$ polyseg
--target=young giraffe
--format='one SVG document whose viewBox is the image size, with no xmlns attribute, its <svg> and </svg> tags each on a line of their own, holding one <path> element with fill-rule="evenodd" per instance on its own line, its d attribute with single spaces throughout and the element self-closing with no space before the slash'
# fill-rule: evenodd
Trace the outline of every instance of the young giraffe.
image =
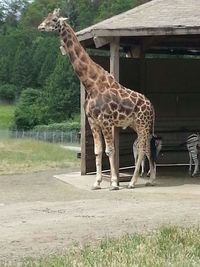
<svg viewBox="0 0 200 267">
<path fill-rule="evenodd" d="M 53 31 L 59 31 L 61 39 L 61 50 L 62 54 L 68 54 L 74 69 L 81 82 L 84 86 L 87 93 L 87 96 L 84 107 L 90 125 L 94 140 L 94 151 L 96 158 L 96 168 L 97 174 L 93 189 L 101 189 L 100 184 L 102 180 L 102 133 L 104 138 L 106 146 L 105 152 L 109 158 L 111 173 L 111 190 L 118 190 L 116 167 L 115 169 L 114 153 L 115 153 L 113 136 L 112 135 L 112 127 L 118 127 L 127 128 L 128 126 L 135 130 L 138 136 L 138 144 L 139 154 L 135 170 L 132 178 L 129 184 L 128 188 L 134 188 L 138 178 L 141 162 L 145 154 L 149 160 L 150 164 L 150 179 L 147 185 L 153 185 L 156 175 L 153 163 L 150 156 L 150 140 L 153 133 L 154 121 L 154 110 L 152 104 L 144 95 L 126 88 L 118 83 L 113 76 L 92 60 L 79 42 L 72 28 L 66 23 L 64 18 L 60 17 L 59 9 L 55 9 L 38 27 L 39 30 L 48 32 Z"/>
</svg>

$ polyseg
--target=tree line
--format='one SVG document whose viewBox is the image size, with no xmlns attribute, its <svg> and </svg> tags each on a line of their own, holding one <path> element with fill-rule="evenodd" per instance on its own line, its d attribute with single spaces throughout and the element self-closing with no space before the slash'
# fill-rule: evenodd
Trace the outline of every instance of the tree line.
<svg viewBox="0 0 200 267">
<path fill-rule="evenodd" d="M 3 0 L 0 4 L 0 101 L 15 102 L 16 106 L 13 128 L 28 130 L 37 125 L 63 122 L 73 117 L 80 112 L 80 89 L 79 82 L 73 70 L 68 58 L 61 55 L 59 48 L 59 37 L 53 34 L 43 34 L 38 31 L 37 27 L 46 15 L 56 7 L 60 7 L 64 17 L 68 17 L 70 25 L 77 31 L 112 16 L 132 8 L 149 0 L 48 0 L 37 0 L 33 1 L 25 0 Z"/>
</svg>

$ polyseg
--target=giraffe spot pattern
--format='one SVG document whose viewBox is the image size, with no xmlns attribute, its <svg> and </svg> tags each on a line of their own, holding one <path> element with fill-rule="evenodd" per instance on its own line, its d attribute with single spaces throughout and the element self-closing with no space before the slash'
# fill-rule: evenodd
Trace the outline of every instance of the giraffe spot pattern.
<svg viewBox="0 0 200 267">
<path fill-rule="evenodd" d="M 74 49 L 77 56 L 79 57 L 81 53 L 81 48 L 77 45 L 75 45 Z"/>
<path fill-rule="evenodd" d="M 68 53 L 71 60 L 73 63 L 76 59 L 76 57 L 74 52 L 70 50 Z"/>
<path fill-rule="evenodd" d="M 63 37 L 67 35 L 67 33 L 65 29 L 64 27 L 64 29 L 62 28 L 61 36 Z"/>
<path fill-rule="evenodd" d="M 74 43 L 70 40 L 69 39 L 66 43 L 68 47 L 72 46 L 73 44 Z"/>
<path fill-rule="evenodd" d="M 111 97 L 109 93 L 104 93 L 103 96 L 103 101 L 107 103 L 109 103 L 111 101 Z"/>
<path fill-rule="evenodd" d="M 118 117 L 118 112 L 116 110 L 113 114 L 113 118 L 116 120 Z"/>
<path fill-rule="evenodd" d="M 111 102 L 110 105 L 110 107 L 112 111 L 117 110 L 118 106 L 115 102 Z"/>
<path fill-rule="evenodd" d="M 91 79 L 96 80 L 98 76 L 97 77 L 97 72 L 92 69 L 90 69 L 89 74 L 89 75 Z"/>
<path fill-rule="evenodd" d="M 86 55 L 82 55 L 80 58 L 81 61 L 87 63 L 88 61 Z"/>
</svg>

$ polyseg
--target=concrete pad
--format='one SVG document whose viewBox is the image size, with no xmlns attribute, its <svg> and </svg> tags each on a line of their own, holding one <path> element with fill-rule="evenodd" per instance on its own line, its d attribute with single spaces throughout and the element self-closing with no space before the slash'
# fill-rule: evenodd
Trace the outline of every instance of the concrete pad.
<svg viewBox="0 0 200 267">
<path fill-rule="evenodd" d="M 87 190 L 91 191 L 92 185 L 94 184 L 95 180 L 95 175 L 87 175 L 81 176 L 81 173 L 79 172 L 74 172 L 65 174 L 54 175 L 54 177 L 64 182 L 72 185 L 77 188 L 85 190 Z M 102 189 L 108 189 L 110 184 L 108 181 L 103 180 L 101 185 Z"/>
<path fill-rule="evenodd" d="M 200 195 L 200 177 L 194 178 L 188 177 L 182 176 L 184 177 L 178 177 L 172 176 L 167 176 L 161 177 L 156 180 L 156 186 L 145 186 L 145 184 L 148 180 L 148 178 L 139 178 L 135 188 L 133 189 L 127 189 L 128 182 L 120 182 L 119 192 L 123 191 L 123 193 L 133 191 L 144 193 L 161 193 L 167 194 L 165 193 L 181 194 L 196 195 Z M 95 175 L 81 175 L 80 172 L 73 172 L 71 173 L 55 175 L 54 177 L 77 188 L 85 190 L 91 191 L 91 188 L 94 183 L 95 179 Z M 101 188 L 104 190 L 109 190 L 110 186 L 109 178 L 107 176 L 105 181 L 104 178 L 101 184 Z"/>
</svg>

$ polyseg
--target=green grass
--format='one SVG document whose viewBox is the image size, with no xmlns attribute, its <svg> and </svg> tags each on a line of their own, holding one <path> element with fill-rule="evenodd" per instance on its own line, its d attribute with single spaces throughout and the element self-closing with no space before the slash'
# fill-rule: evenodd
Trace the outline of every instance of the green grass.
<svg viewBox="0 0 200 267">
<path fill-rule="evenodd" d="M 8 129 L 10 126 L 13 120 L 14 115 L 15 107 L 14 105 L 2 105 L 1 103 L 0 108 L 0 129 Z"/>
<path fill-rule="evenodd" d="M 166 267 L 170 266 L 177 267 L 200 267 L 200 229 L 196 228 L 182 228 L 174 226 L 170 227 L 164 227 L 157 231 L 150 234 L 143 234 L 127 235 L 121 238 L 113 239 L 106 239 L 102 241 L 95 246 L 91 245 L 86 246 L 82 249 L 77 247 L 72 248 L 69 252 L 64 255 L 53 255 L 35 260 L 33 259 L 26 259 L 21 266 L 26 267 L 73 267 L 77 266 L 82 267 L 108 267 Z"/>
<path fill-rule="evenodd" d="M 70 151 L 60 147 L 59 145 L 41 142 L 29 139 L 2 139 L 0 142 L 0 174 L 6 174 L 25 173 L 49 169 L 54 168 L 65 168 L 79 166 L 79 161 L 77 158 L 77 152 Z"/>
</svg>

